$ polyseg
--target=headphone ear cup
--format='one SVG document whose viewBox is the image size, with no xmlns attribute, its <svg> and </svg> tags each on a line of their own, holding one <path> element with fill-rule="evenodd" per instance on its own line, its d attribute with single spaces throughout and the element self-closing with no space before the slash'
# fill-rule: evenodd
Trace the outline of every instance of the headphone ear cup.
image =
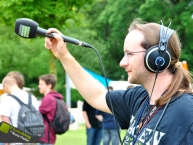
<svg viewBox="0 0 193 145">
<path fill-rule="evenodd" d="M 154 74 L 157 70 L 157 66 L 160 60 L 161 65 L 159 71 L 160 72 L 161 72 L 169 67 L 169 66 L 171 62 L 171 56 L 169 51 L 167 48 L 164 52 L 160 52 L 159 50 L 159 46 L 157 45 L 155 46 L 154 46 L 148 49 L 145 55 L 144 60 L 144 64 L 148 71 L 149 70 L 150 72 L 154 72 Z"/>
</svg>

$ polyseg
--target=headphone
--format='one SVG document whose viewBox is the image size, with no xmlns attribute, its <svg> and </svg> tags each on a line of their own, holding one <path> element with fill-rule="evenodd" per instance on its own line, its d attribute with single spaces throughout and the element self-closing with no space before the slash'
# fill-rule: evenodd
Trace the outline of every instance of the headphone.
<svg viewBox="0 0 193 145">
<path fill-rule="evenodd" d="M 144 63 L 146 68 L 151 72 L 156 73 L 158 70 L 158 72 L 162 72 L 164 70 L 168 68 L 171 62 L 171 54 L 168 48 L 168 42 L 170 37 L 174 31 L 175 30 L 170 29 L 169 27 L 170 25 L 167 27 L 164 26 L 162 22 L 162 25 L 160 25 L 160 38 L 159 45 L 156 45 L 149 48 L 146 53 L 144 59 Z"/>
</svg>

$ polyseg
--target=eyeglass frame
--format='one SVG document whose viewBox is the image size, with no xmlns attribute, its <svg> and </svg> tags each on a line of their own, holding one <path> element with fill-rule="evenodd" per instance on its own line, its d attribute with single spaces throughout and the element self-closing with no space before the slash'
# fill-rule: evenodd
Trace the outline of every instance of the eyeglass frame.
<svg viewBox="0 0 193 145">
<path fill-rule="evenodd" d="M 129 59 L 129 54 L 130 56 L 133 52 L 134 53 L 147 52 L 147 50 L 143 50 L 141 51 L 129 52 L 124 52 L 124 56 L 127 56 Z"/>
</svg>

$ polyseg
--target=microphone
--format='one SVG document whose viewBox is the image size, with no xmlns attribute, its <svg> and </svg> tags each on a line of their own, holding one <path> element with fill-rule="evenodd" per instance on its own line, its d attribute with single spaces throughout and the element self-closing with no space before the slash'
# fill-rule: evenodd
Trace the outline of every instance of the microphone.
<svg viewBox="0 0 193 145">
<path fill-rule="evenodd" d="M 53 35 L 53 33 L 50 33 L 48 34 L 46 29 L 40 28 L 38 23 L 30 19 L 26 18 L 19 18 L 21 19 L 17 19 L 15 25 L 15 33 L 21 37 L 26 38 L 35 38 L 36 36 L 37 35 L 44 36 L 52 38 L 54 38 Z M 62 39 L 66 42 L 77 45 L 84 47 L 91 48 L 93 47 L 89 44 L 73 38 L 67 36 L 61 35 Z"/>
</svg>

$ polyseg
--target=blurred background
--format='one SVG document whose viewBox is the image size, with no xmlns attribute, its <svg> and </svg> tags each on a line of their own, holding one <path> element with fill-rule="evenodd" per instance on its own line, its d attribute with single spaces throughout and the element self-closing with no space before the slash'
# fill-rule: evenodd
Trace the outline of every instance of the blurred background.
<svg viewBox="0 0 193 145">
<path fill-rule="evenodd" d="M 67 76 L 61 64 L 49 51 L 44 48 L 44 38 L 38 36 L 33 39 L 27 39 L 19 37 L 14 31 L 15 21 L 19 18 L 29 18 L 39 23 L 39 27 L 46 29 L 53 27 L 57 28 L 65 35 L 81 40 L 90 44 L 96 48 L 100 54 L 103 61 L 107 77 L 111 81 L 127 81 L 127 75 L 124 70 L 119 67 L 119 63 L 123 55 L 123 44 L 125 36 L 126 36 L 128 27 L 134 18 L 139 17 L 148 22 L 155 22 L 160 23 L 161 19 L 166 27 L 171 21 L 172 23 L 170 27 L 178 32 L 182 45 L 182 54 L 180 61 L 186 62 L 187 69 L 192 72 L 193 68 L 193 63 L 192 59 L 193 49 L 193 43 L 192 39 L 193 35 L 193 0 L 122 0 L 117 1 L 113 0 L 29 0 L 14 0 L 8 1 L 0 0 L 0 80 L 10 71 L 16 70 L 24 74 L 25 78 L 25 87 L 35 94 L 40 100 L 43 96 L 38 92 L 38 77 L 43 74 L 52 73 L 56 75 L 59 80 L 55 89 L 66 97 L 67 92 L 66 77 Z M 76 46 L 71 44 L 67 44 L 70 51 L 81 64 L 86 69 L 98 75 L 103 77 L 101 65 L 98 57 L 93 49 Z M 70 107 L 77 107 L 77 100 L 83 100 L 82 98 L 75 88 L 70 86 L 70 91 L 71 101 Z M 127 89 L 125 87 L 121 89 Z"/>
</svg>

